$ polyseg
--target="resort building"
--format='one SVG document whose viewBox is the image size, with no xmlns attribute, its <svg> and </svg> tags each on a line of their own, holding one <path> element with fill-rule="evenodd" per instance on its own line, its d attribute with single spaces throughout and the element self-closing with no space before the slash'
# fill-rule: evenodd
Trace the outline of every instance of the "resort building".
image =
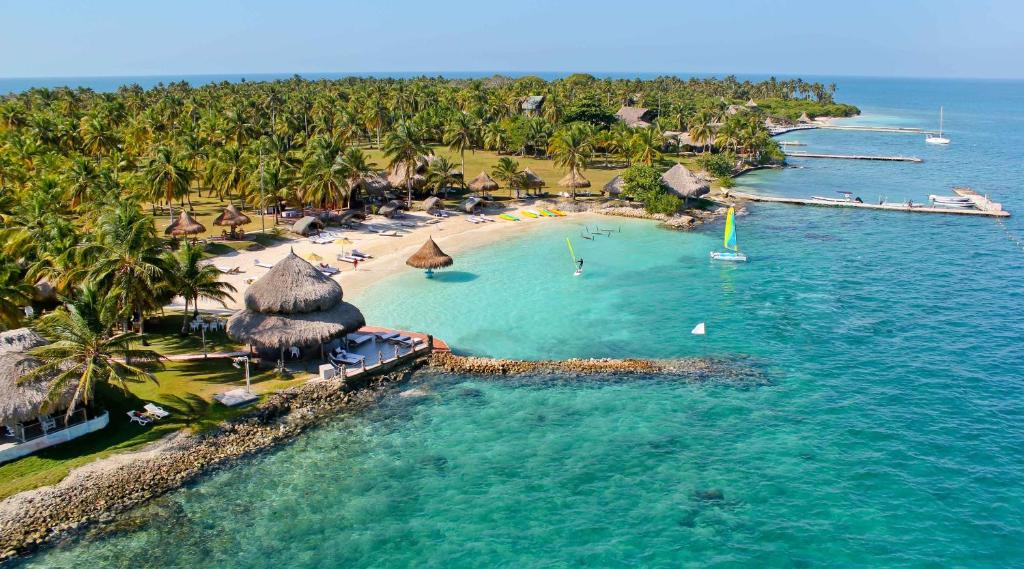
<svg viewBox="0 0 1024 569">
<path fill-rule="evenodd" d="M 667 189 L 672 193 L 685 200 L 692 198 L 698 198 L 710 192 L 710 186 L 708 180 L 698 174 L 693 172 L 681 164 L 676 164 L 662 175 L 661 181 Z"/>
<path fill-rule="evenodd" d="M 85 406 L 78 407 L 68 416 L 67 411 L 73 401 L 74 393 L 73 387 L 52 402 L 47 402 L 52 378 L 18 383 L 22 378 L 40 365 L 39 361 L 31 356 L 27 352 L 46 343 L 44 339 L 27 327 L 0 333 L 0 463 L 25 456 L 39 450 L 74 439 L 106 427 L 109 421 L 108 413 Z"/>
<path fill-rule="evenodd" d="M 521 104 L 522 113 L 528 116 L 536 116 L 540 115 L 546 97 L 542 95 L 532 95 L 525 98 Z"/>
<path fill-rule="evenodd" d="M 649 127 L 655 118 L 655 112 L 650 109 L 641 107 L 623 106 L 616 112 L 616 117 L 628 126 L 632 128 L 642 128 Z"/>
</svg>

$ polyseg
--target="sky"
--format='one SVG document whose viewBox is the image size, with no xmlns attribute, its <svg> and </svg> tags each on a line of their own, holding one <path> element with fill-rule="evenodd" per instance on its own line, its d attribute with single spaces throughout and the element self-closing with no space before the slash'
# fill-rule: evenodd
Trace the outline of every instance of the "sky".
<svg viewBox="0 0 1024 569">
<path fill-rule="evenodd" d="M 177 0 L 162 2 L 114 0 L 0 0 L 0 77 L 59 77 L 259 73 L 507 71 L 719 73 L 787 75 L 1024 78 L 1024 1 L 862 0 L 855 2 L 759 0 L 550 1 L 380 0 L 359 2 L 347 0 Z"/>
</svg>

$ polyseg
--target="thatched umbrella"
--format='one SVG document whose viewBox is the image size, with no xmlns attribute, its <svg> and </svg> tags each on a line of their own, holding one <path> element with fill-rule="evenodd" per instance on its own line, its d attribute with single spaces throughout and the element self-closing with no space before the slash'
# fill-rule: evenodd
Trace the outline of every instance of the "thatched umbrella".
<svg viewBox="0 0 1024 569">
<path fill-rule="evenodd" d="M 478 193 L 490 192 L 498 189 L 498 184 L 486 172 L 482 171 L 479 175 L 469 182 L 468 187 L 471 191 Z"/>
<path fill-rule="evenodd" d="M 436 209 L 443 209 L 443 205 L 440 199 L 436 196 L 431 196 L 422 202 L 421 207 L 422 211 L 430 212 Z"/>
<path fill-rule="evenodd" d="M 687 200 L 690 198 L 696 198 L 706 194 L 711 190 L 707 180 L 691 171 L 681 164 L 678 163 L 662 175 L 662 183 L 674 194 Z"/>
<path fill-rule="evenodd" d="M 536 189 L 544 187 L 545 183 L 543 179 L 529 168 L 527 168 L 522 172 L 524 183 L 524 187 L 527 188 Z"/>
<path fill-rule="evenodd" d="M 621 195 L 624 189 L 624 181 L 621 175 L 617 175 L 603 186 L 603 192 L 613 197 L 616 196 Z"/>
<path fill-rule="evenodd" d="M 460 205 L 461 209 L 467 213 L 473 213 L 480 207 L 483 202 L 481 198 L 472 196 L 464 200 Z"/>
<path fill-rule="evenodd" d="M 308 347 L 320 345 L 357 330 L 365 325 L 365 319 L 359 309 L 343 300 L 343 290 L 338 283 L 292 252 L 249 287 L 244 294 L 245 309 L 237 312 L 227 321 L 227 333 L 232 339 L 265 349 L 280 349 L 282 359 L 285 347 Z"/>
<path fill-rule="evenodd" d="M 417 252 L 407 259 L 406 264 L 412 267 L 426 270 L 426 274 L 429 279 L 433 274 L 433 269 L 437 269 L 447 267 L 453 265 L 453 259 L 442 251 L 437 244 L 433 241 L 432 237 L 428 237 L 427 241 Z"/>
<path fill-rule="evenodd" d="M 231 236 L 235 235 L 237 227 L 251 222 L 250 218 L 246 215 L 238 210 L 234 204 L 230 204 L 214 219 L 213 224 L 217 226 L 229 226 L 231 229 Z"/>
<path fill-rule="evenodd" d="M 387 180 L 390 185 L 395 188 L 404 189 L 408 187 L 410 181 L 413 188 L 420 189 L 426 185 L 426 177 L 418 172 L 418 166 L 410 169 L 406 164 L 397 164 L 388 170 Z"/>
<path fill-rule="evenodd" d="M 194 219 L 187 210 L 182 210 L 178 218 L 165 229 L 165 234 L 171 235 L 175 237 L 192 236 L 202 233 L 206 231 L 206 227 Z"/>
<path fill-rule="evenodd" d="M 0 333 L 0 424 L 14 427 L 16 423 L 28 421 L 51 410 L 67 407 L 72 403 L 74 396 L 73 386 L 56 401 L 48 404 L 47 396 L 52 378 L 18 384 L 19 379 L 40 365 L 40 361 L 28 355 L 27 351 L 45 344 L 45 340 L 29 328 L 21 328 Z"/>
<path fill-rule="evenodd" d="M 570 172 L 558 182 L 559 186 L 569 188 L 585 188 L 591 186 L 591 182 L 581 174 L 577 173 L 574 175 Z"/>
<path fill-rule="evenodd" d="M 321 230 L 324 228 L 323 222 L 314 216 L 305 216 L 295 222 L 292 226 L 291 231 L 299 235 L 308 236 Z"/>
</svg>

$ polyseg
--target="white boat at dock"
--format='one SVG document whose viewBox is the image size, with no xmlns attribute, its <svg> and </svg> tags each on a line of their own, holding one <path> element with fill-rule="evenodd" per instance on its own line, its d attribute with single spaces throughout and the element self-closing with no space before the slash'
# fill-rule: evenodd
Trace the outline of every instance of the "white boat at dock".
<svg viewBox="0 0 1024 569">
<path fill-rule="evenodd" d="M 852 192 L 846 191 L 835 191 L 842 196 L 838 198 L 817 196 L 811 196 L 811 200 L 833 203 L 859 203 L 861 202 L 860 198 L 854 198 Z"/>
<path fill-rule="evenodd" d="M 943 136 L 943 108 L 940 106 L 940 125 L 938 135 L 930 134 L 926 135 L 925 143 L 941 145 L 946 145 L 950 144 L 950 140 Z"/>
</svg>

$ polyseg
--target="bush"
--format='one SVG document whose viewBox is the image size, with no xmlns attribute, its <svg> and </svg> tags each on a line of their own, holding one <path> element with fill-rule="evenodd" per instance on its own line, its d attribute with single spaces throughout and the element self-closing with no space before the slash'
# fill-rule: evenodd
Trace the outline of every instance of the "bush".
<svg viewBox="0 0 1024 569">
<path fill-rule="evenodd" d="M 698 159 L 698 165 L 712 176 L 716 178 L 731 176 L 733 172 L 737 159 L 735 154 L 730 151 L 714 154 L 703 154 Z"/>
<path fill-rule="evenodd" d="M 730 176 L 717 177 L 717 181 L 722 188 L 731 188 L 735 186 L 735 180 Z"/>
<path fill-rule="evenodd" d="M 626 196 L 641 202 L 648 213 L 674 214 L 682 207 L 683 203 L 678 197 L 667 192 L 661 181 L 661 174 L 652 167 L 641 164 L 634 164 L 623 173 L 624 192 Z"/>
<path fill-rule="evenodd" d="M 676 196 L 669 193 L 662 189 L 660 193 L 649 196 L 644 202 L 645 209 L 648 213 L 672 215 L 679 211 L 683 205 L 683 200 Z"/>
<path fill-rule="evenodd" d="M 597 101 L 589 100 L 583 100 L 569 107 L 566 112 L 562 120 L 563 124 L 570 124 L 574 122 L 584 122 L 592 124 L 600 128 L 607 128 L 617 120 L 614 114 L 604 109 Z"/>
</svg>

